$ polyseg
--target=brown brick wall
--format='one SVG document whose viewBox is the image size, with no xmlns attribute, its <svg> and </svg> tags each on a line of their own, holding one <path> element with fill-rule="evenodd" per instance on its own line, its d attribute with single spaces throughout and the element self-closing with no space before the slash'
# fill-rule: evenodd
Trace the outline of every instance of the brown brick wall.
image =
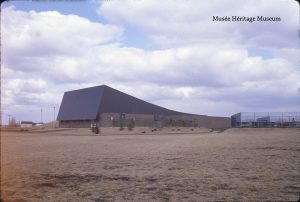
<svg viewBox="0 0 300 202">
<path fill-rule="evenodd" d="M 159 115 L 155 121 L 154 115 L 142 114 L 125 114 L 125 119 L 120 119 L 120 114 L 116 113 L 103 113 L 100 117 L 100 121 L 96 121 L 100 127 L 119 127 L 121 122 L 124 128 L 133 120 L 136 126 L 162 127 L 162 126 L 193 127 L 206 127 L 216 129 L 227 128 L 231 128 L 231 122 L 230 118 L 226 117 L 216 117 L 200 115 L 175 115 L 167 116 Z M 86 120 L 82 121 L 59 121 L 59 127 L 70 128 L 89 128 L 91 124 L 91 120 Z"/>
<path fill-rule="evenodd" d="M 135 126 L 152 126 L 156 127 L 163 126 L 178 126 L 185 127 L 183 126 L 194 127 L 201 127 L 216 128 L 214 129 L 221 128 L 231 128 L 231 123 L 230 118 L 226 117 L 215 117 L 200 115 L 175 115 L 167 116 L 159 115 L 156 121 L 154 115 L 138 114 L 125 114 L 125 118 L 122 122 L 125 128 L 131 120 L 134 120 Z M 101 115 L 100 126 L 104 127 L 119 126 L 121 121 L 120 119 L 120 115 L 116 113 L 105 113 Z"/>
<path fill-rule="evenodd" d="M 90 120 L 79 120 L 77 121 L 59 121 L 59 127 L 62 128 L 90 128 L 91 122 Z"/>
</svg>

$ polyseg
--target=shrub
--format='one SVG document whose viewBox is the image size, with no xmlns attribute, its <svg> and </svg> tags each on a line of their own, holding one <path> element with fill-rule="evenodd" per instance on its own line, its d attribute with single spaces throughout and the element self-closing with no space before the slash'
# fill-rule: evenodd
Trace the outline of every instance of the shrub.
<svg viewBox="0 0 300 202">
<path fill-rule="evenodd" d="M 100 132 L 100 130 L 97 124 L 95 128 L 94 127 L 94 132 L 95 134 L 99 134 Z"/>
<path fill-rule="evenodd" d="M 120 128 L 119 129 L 120 131 L 124 130 L 124 127 L 122 121 L 120 124 Z"/>
<path fill-rule="evenodd" d="M 135 126 L 135 123 L 133 119 L 131 119 L 127 126 L 129 131 L 132 131 Z"/>
</svg>

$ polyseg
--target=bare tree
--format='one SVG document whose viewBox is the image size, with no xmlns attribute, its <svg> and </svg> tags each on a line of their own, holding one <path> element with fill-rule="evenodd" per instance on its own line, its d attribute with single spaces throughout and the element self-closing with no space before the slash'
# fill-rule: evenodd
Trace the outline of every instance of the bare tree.
<svg viewBox="0 0 300 202">
<path fill-rule="evenodd" d="M 8 122 L 9 127 L 16 127 L 17 125 L 17 123 L 15 117 L 13 117 L 9 119 L 9 124 Z"/>
</svg>

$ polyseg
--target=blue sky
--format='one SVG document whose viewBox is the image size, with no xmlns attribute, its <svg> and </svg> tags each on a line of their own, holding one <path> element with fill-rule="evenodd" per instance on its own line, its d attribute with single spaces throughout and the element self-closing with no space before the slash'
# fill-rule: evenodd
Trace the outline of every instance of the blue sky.
<svg viewBox="0 0 300 202">
<path fill-rule="evenodd" d="M 105 22 L 105 20 L 98 15 L 92 2 L 84 1 L 60 1 L 62 2 L 56 1 L 7 1 L 2 4 L 1 3 L 2 8 L 13 6 L 18 10 L 29 11 L 33 10 L 38 12 L 45 11 L 54 10 L 66 15 L 71 14 L 82 16 L 91 20 L 92 21 L 98 21 Z"/>
<path fill-rule="evenodd" d="M 2 102 L 3 122 L 7 123 L 8 116 L 13 116 L 19 121 L 29 120 L 38 122 L 41 118 L 41 109 L 43 109 L 43 121 L 51 121 L 53 117 L 53 105 L 58 109 L 64 92 L 70 90 L 92 86 L 106 84 L 137 97 L 168 108 L 184 112 L 220 116 L 228 116 L 241 111 L 297 111 L 299 107 L 299 47 L 298 30 L 299 8 L 296 2 L 291 0 L 251 0 L 246 2 L 229 0 L 200 1 L 194 0 L 168 0 L 164 1 L 138 0 L 110 1 L 76 1 L 72 2 L 30 1 L 11 1 L 3 3 L 1 7 L 2 79 Z M 212 16 L 272 16 L 281 18 L 280 22 L 212 22 Z"/>
</svg>

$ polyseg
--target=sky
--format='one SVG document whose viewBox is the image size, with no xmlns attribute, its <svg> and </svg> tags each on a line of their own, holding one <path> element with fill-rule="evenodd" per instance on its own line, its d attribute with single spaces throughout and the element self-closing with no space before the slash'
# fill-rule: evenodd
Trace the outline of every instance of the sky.
<svg viewBox="0 0 300 202">
<path fill-rule="evenodd" d="M 93 0 L 89 1 L 8 1 L 1 4 L 1 92 L 2 122 L 6 125 L 10 116 L 19 121 L 47 122 L 56 119 L 64 92 L 77 89 L 105 84 L 146 101 L 171 109 L 188 113 L 218 116 L 228 116 L 240 112 L 293 112 L 300 111 L 300 69 L 298 32 L 300 23 L 298 2 L 291 0 L 249 0 L 245 1 L 223 0 L 200 1 L 196 0 L 106 0 L 100 1 Z M 280 17 L 281 21 L 239 21 L 213 21 L 213 16 Z"/>
</svg>

